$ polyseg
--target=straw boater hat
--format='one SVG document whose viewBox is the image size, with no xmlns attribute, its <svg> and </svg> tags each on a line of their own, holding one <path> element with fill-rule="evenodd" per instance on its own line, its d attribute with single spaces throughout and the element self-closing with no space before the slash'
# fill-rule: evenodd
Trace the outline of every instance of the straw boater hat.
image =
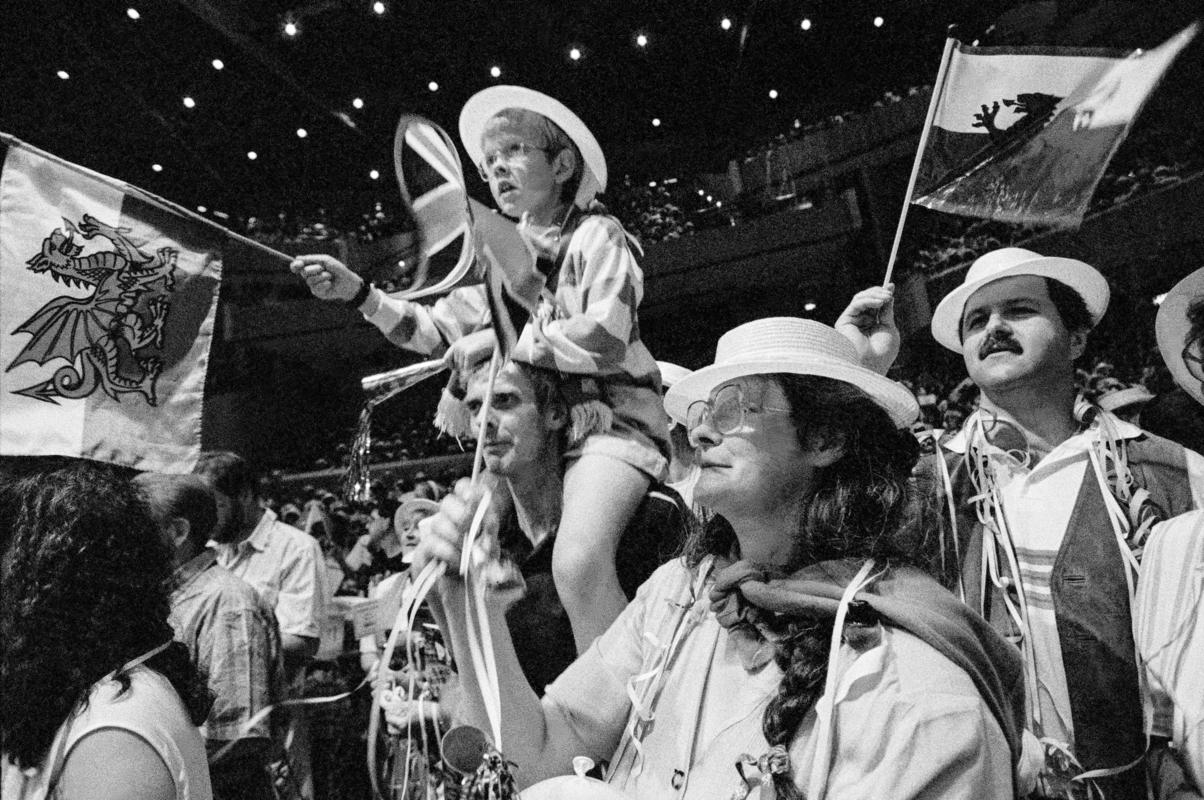
<svg viewBox="0 0 1204 800">
<path fill-rule="evenodd" d="M 682 378 L 669 389 L 665 397 L 665 408 L 672 419 L 685 424 L 689 406 L 695 401 L 708 399 L 715 387 L 739 377 L 778 373 L 821 376 L 849 383 L 861 389 L 888 413 L 897 427 L 906 427 L 918 417 L 919 409 L 914 395 L 902 385 L 861 365 L 854 345 L 833 328 L 815 321 L 789 317 L 776 317 L 758 320 L 739 326 L 724 334 L 719 340 L 714 364 L 697 370 Z"/>
<path fill-rule="evenodd" d="M 483 160 L 482 136 L 489 120 L 505 109 L 520 108 L 540 114 L 553 122 L 563 130 L 580 151 L 583 161 L 582 179 L 575 198 L 575 204 L 585 209 L 598 193 L 604 192 L 607 184 L 607 166 L 601 147 L 582 120 L 562 103 L 542 93 L 519 86 L 501 85 L 485 89 L 472 96 L 464 106 L 459 119 L 459 130 L 462 143 L 473 164 L 480 164 Z"/>
<path fill-rule="evenodd" d="M 1058 257 L 1047 257 L 1025 249 L 1008 247 L 990 252 L 977 259 L 968 270 L 963 284 L 948 294 L 938 305 L 932 317 L 931 328 L 934 338 L 945 347 L 956 352 L 962 352 L 960 328 L 966 303 L 977 290 L 994 281 L 1015 276 L 1032 275 L 1054 279 L 1074 289 L 1082 298 L 1090 315 L 1093 327 L 1098 324 L 1108 306 L 1110 291 L 1105 277 L 1088 264 L 1074 259 Z"/>
<path fill-rule="evenodd" d="M 1163 359 L 1178 385 L 1195 398 L 1197 402 L 1204 403 L 1204 393 L 1199 379 L 1192 375 L 1182 357 L 1185 341 L 1190 329 L 1187 313 L 1193 301 L 1204 296 L 1204 268 L 1195 271 L 1175 285 L 1162 302 L 1157 313 L 1155 326 L 1158 345 Z"/>
</svg>

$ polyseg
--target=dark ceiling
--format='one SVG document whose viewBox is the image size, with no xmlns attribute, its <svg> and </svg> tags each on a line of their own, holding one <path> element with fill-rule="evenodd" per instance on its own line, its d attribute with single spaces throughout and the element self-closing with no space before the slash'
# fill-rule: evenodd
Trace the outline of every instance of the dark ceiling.
<svg viewBox="0 0 1204 800">
<path fill-rule="evenodd" d="M 722 172 L 727 160 L 793 123 L 868 105 L 887 91 L 932 81 L 947 25 L 958 22 L 960 38 L 1136 47 L 1152 45 L 1200 5 L 1195 2 L 1005 2 L 1001 0 L 594 0 L 384 0 L 384 14 L 373 12 L 373 0 L 10 0 L 0 5 L 0 129 L 65 158 L 150 190 L 184 205 L 241 214 L 369 205 L 396 195 L 391 166 L 392 129 L 402 110 L 426 114 L 455 135 L 458 109 L 469 95 L 492 83 L 518 83 L 549 92 L 579 111 L 601 140 L 615 175 L 665 176 L 687 172 Z M 290 19 L 300 28 L 292 39 L 281 30 Z M 577 62 L 567 56 L 574 46 L 583 53 Z"/>
</svg>

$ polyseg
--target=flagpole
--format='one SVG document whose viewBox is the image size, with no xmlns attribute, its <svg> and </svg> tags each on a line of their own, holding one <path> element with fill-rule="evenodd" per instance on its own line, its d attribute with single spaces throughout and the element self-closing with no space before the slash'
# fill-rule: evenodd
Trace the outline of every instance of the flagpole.
<svg viewBox="0 0 1204 800">
<path fill-rule="evenodd" d="M 25 149 L 59 165 L 108 184 L 115 185 L 125 193 L 130 194 L 170 212 L 204 224 L 227 236 L 274 257 L 289 263 L 294 260 L 294 256 L 283 253 L 253 239 L 229 230 L 222 226 L 166 199 L 131 184 L 108 177 L 89 169 L 65 160 L 31 145 L 7 133 L 0 132 L 0 143 Z"/>
<path fill-rule="evenodd" d="M 953 35 L 957 26 L 950 25 L 939 69 L 933 88 L 929 106 L 923 126 L 917 151 L 903 203 L 902 209 L 887 264 L 883 285 L 890 283 L 913 193 L 937 106 L 941 96 L 953 47 L 957 42 Z"/>
</svg>

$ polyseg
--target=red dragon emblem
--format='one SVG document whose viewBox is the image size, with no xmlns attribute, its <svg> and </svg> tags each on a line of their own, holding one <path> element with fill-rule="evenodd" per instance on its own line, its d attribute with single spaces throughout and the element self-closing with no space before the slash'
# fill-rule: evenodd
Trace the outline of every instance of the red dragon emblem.
<svg viewBox="0 0 1204 800">
<path fill-rule="evenodd" d="M 126 236 L 131 230 L 109 226 L 86 214 L 77 226 L 64 217 L 64 229 L 56 229 L 42 242 L 41 251 L 26 262 L 31 273 L 43 274 L 70 287 L 93 289 L 87 297 L 64 295 L 49 301 L 12 332 L 32 337 L 7 369 L 30 361 L 42 367 L 55 358 L 67 360 L 49 379 L 14 392 L 57 405 L 57 398 L 77 399 L 89 396 L 98 388 L 118 403 L 122 394 L 137 393 L 151 406 L 157 405 L 156 384 L 163 362 L 147 351 L 160 351 L 171 300 L 178 250 L 162 247 L 152 256 L 144 253 Z M 81 256 L 84 247 L 74 241 L 77 234 L 89 240 L 99 236 L 109 241 L 114 248 Z"/>
</svg>

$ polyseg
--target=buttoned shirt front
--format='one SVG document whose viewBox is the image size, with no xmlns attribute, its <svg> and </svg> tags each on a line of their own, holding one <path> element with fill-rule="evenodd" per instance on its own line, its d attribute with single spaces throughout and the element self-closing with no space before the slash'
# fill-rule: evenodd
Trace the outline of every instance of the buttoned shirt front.
<svg viewBox="0 0 1204 800">
<path fill-rule="evenodd" d="M 279 521 L 274 512 L 267 508 L 251 534 L 239 543 L 217 545 L 217 563 L 250 585 L 273 608 L 281 634 L 319 639 L 321 624 L 333 593 L 326 574 L 324 556 L 317 541 L 298 529 Z"/>
<path fill-rule="evenodd" d="M 1204 790 L 1204 511 L 1184 514 L 1155 526 L 1146 546 L 1134 615 L 1134 635 L 1152 690 L 1166 694 L 1171 702 L 1170 719 L 1152 719 L 1154 729 L 1169 734 L 1198 789 Z M 1167 709 L 1155 709 L 1165 714 Z"/>
</svg>

